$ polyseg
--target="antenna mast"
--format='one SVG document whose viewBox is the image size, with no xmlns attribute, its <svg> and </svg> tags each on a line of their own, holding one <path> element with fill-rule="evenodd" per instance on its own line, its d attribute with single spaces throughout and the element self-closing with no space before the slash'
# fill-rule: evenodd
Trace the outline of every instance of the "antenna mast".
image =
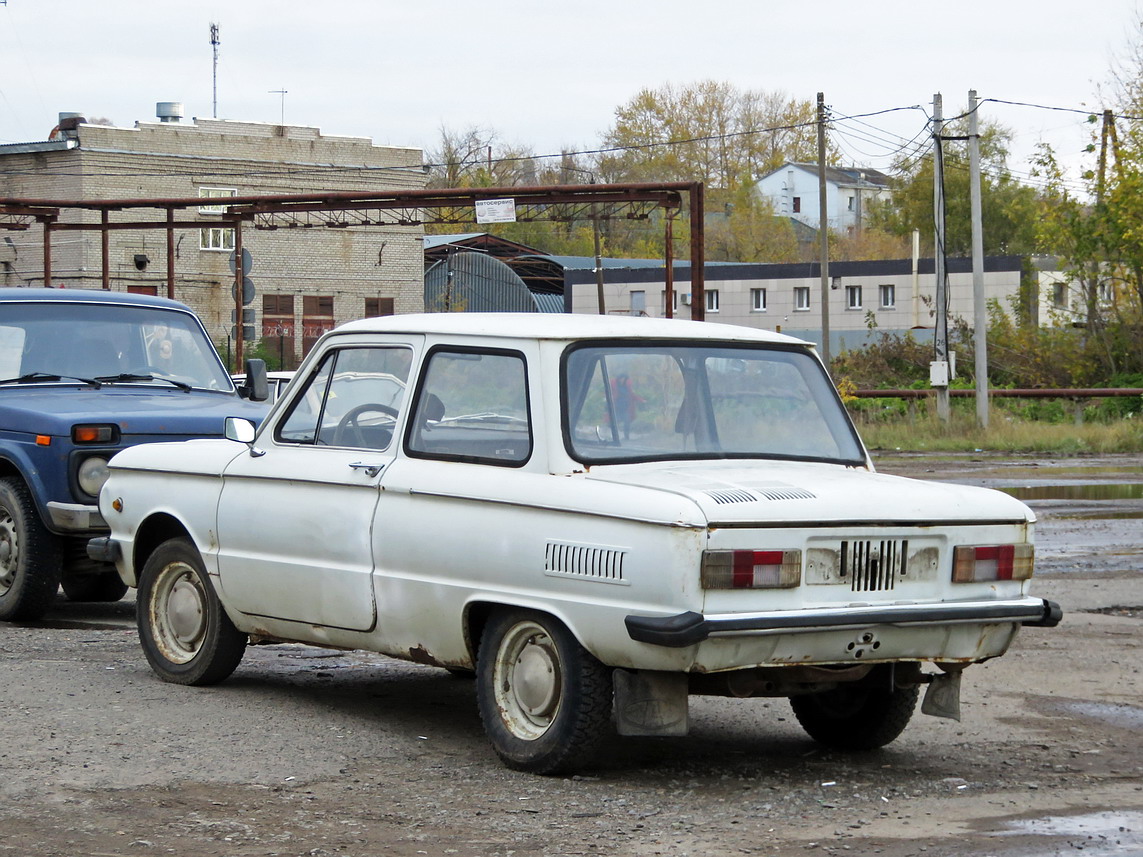
<svg viewBox="0 0 1143 857">
<path fill-rule="evenodd" d="M 212 116 L 217 119 L 217 77 L 218 55 L 218 47 L 220 43 L 219 30 L 218 23 L 210 23 L 210 42 L 212 46 L 213 54 L 213 64 L 212 81 L 213 87 Z"/>
</svg>

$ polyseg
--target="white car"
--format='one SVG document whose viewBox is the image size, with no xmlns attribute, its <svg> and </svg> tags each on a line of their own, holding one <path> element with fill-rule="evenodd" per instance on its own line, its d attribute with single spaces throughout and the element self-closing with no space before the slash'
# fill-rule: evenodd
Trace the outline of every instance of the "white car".
<svg viewBox="0 0 1143 857">
<path fill-rule="evenodd" d="M 806 732 L 826 745 L 863 750 L 891 742 L 909 722 L 922 684 L 929 685 L 924 711 L 956 717 L 961 670 L 1005 652 L 1021 625 L 1053 626 L 1060 608 L 1028 593 L 1033 567 L 1033 513 L 1002 492 L 877 475 L 813 347 L 790 337 L 739 327 L 685 321 L 586 316 L 459 313 L 393 316 L 348 323 L 322 338 L 260 428 L 232 419 L 227 438 L 135 447 L 114 457 L 99 506 L 112 534 L 89 544 L 90 555 L 115 561 L 124 582 L 139 589 L 139 630 L 146 657 L 164 681 L 201 685 L 222 681 L 238 666 L 249 638 L 362 649 L 475 675 L 480 715 L 494 750 L 512 768 L 544 773 L 577 769 L 609 727 L 623 734 L 680 735 L 687 731 L 688 695 L 789 697 Z"/>
</svg>

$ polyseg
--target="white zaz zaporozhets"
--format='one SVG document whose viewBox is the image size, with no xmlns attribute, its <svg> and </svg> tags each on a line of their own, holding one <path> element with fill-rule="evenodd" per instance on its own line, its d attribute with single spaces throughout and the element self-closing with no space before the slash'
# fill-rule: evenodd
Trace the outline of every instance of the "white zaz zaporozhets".
<svg viewBox="0 0 1143 857">
<path fill-rule="evenodd" d="M 585 316 L 457 314 L 373 318 L 347 324 L 322 338 L 258 431 L 240 419 L 228 423 L 228 439 L 139 446 L 116 455 L 99 503 L 112 535 L 91 542 L 91 556 L 115 561 L 125 583 L 138 588 L 140 637 L 151 666 L 166 681 L 198 685 L 222 681 L 238 666 L 249 638 L 363 649 L 475 675 L 480 714 L 492 745 L 510 767 L 537 772 L 568 771 L 586 763 L 598 738 L 612 727 L 627 735 L 684 735 L 689 694 L 789 697 L 799 722 L 816 740 L 838 748 L 873 748 L 896 739 L 913 713 L 921 684 L 929 685 L 923 711 L 956 717 L 962 668 L 1005 653 L 1021 625 L 1053 626 L 1060 608 L 1027 593 L 1033 568 L 1033 513 L 1000 492 L 877 475 L 815 352 L 803 341 L 747 328 L 679 321 Z"/>
</svg>

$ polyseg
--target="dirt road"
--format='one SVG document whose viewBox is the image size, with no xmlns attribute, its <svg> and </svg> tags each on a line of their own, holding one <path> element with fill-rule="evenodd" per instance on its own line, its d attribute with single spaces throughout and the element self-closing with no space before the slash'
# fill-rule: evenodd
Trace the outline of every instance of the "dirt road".
<svg viewBox="0 0 1143 857">
<path fill-rule="evenodd" d="M 0 855 L 348 855 L 693 855 L 805 853 L 907 855 L 1143 855 L 1143 585 L 1138 516 L 1093 520 L 1091 544 L 1083 543 L 1084 525 L 1059 505 L 1042 509 L 1041 543 L 1053 545 L 1055 528 L 1074 533 L 1049 549 L 1036 592 L 1062 602 L 1067 615 L 1058 629 L 1024 629 L 1009 655 L 966 672 L 962 723 L 917 716 L 901 738 L 883 751 L 853 757 L 823 750 L 805 737 L 784 701 L 693 699 L 691 735 L 683 739 L 614 739 L 590 775 L 551 779 L 509 772 L 496 761 L 480 732 L 471 683 L 432 669 L 367 655 L 291 646 L 254 647 L 231 681 L 210 690 L 167 686 L 152 676 L 138 647 L 130 603 L 99 606 L 60 605 L 43 625 L 0 627 Z M 938 464 L 906 457 L 881 461 L 882 470 L 994 484 L 1014 472 L 956 459 Z M 1143 481 L 1143 461 L 1112 459 L 1126 477 Z"/>
</svg>

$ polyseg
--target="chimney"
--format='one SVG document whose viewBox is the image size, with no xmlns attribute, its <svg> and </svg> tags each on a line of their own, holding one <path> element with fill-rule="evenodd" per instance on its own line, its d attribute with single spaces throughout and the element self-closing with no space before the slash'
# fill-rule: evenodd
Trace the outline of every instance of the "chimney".
<svg viewBox="0 0 1143 857">
<path fill-rule="evenodd" d="M 57 126 L 60 136 L 66 139 L 78 139 L 78 134 L 77 128 L 80 124 L 84 124 L 87 120 L 81 113 L 67 112 L 60 112 L 58 115 L 58 124 Z"/>
</svg>

